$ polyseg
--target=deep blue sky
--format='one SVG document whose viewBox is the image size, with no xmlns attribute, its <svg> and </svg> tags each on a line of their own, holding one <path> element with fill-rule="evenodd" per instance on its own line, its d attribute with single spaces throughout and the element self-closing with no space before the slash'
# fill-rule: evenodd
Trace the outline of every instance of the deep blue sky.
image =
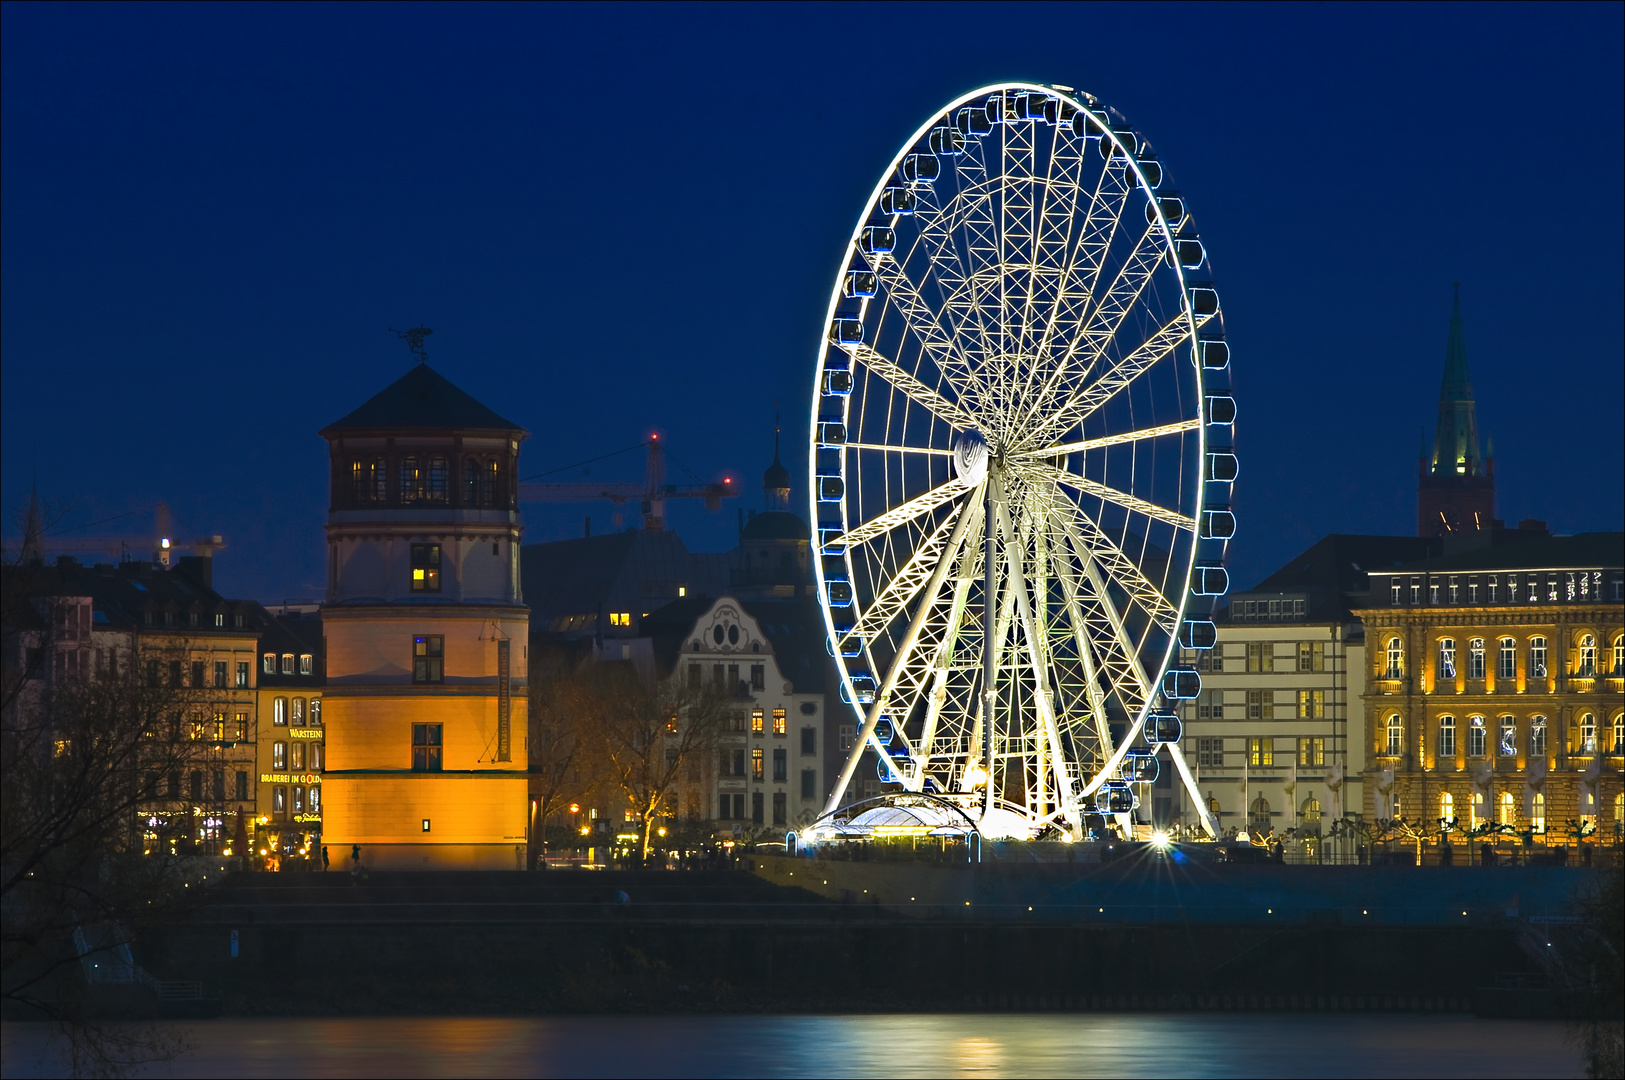
<svg viewBox="0 0 1625 1080">
<path fill-rule="evenodd" d="M 1418 440 L 1434 419 L 1453 280 L 1460 281 L 1481 430 L 1495 438 L 1503 518 L 1542 517 L 1562 532 L 1622 527 L 1622 5 L 1053 5 L 603 6 L 7 5 L 0 10 L 0 330 L 5 530 L 33 475 L 74 526 L 168 499 L 183 535 L 225 534 L 216 580 L 226 592 L 265 599 L 321 595 L 326 446 L 314 433 L 405 371 L 411 358 L 386 327 L 428 323 L 432 363 L 455 382 L 530 429 L 523 472 L 548 470 L 664 433 L 676 461 L 701 477 L 743 476 L 750 508 L 770 449 L 773 400 L 783 399 L 792 472 L 799 477 L 814 346 L 841 250 L 865 197 L 902 139 L 956 93 L 1003 77 L 1067 83 L 1103 96 L 1154 141 L 1198 215 L 1223 297 L 1240 401 L 1237 578 L 1249 585 L 1327 531 L 1411 533 Z M 735 516 L 677 503 L 674 524 L 696 551 L 731 547 Z M 528 514 L 528 539 L 552 539 L 610 525 L 607 504 Z M 642 460 L 635 454 L 594 466 L 594 478 L 641 478 Z M 141 533 L 148 517 L 92 529 Z"/>
</svg>

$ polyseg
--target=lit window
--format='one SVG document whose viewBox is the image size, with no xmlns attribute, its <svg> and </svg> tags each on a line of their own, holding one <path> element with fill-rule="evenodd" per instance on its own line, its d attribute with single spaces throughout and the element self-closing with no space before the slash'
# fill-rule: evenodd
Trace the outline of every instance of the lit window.
<svg viewBox="0 0 1625 1080">
<path fill-rule="evenodd" d="M 1261 795 L 1253 800 L 1249 812 L 1249 830 L 1258 833 L 1269 833 L 1272 828 L 1270 803 Z"/>
<path fill-rule="evenodd" d="M 249 663 L 245 661 L 236 663 L 236 686 L 239 688 L 247 688 L 249 685 Z"/>
<path fill-rule="evenodd" d="M 1503 793 L 1500 797 L 1497 808 L 1497 820 L 1500 825 L 1511 829 L 1515 824 L 1515 804 L 1513 795 L 1509 793 Z"/>
<path fill-rule="evenodd" d="M 1318 642 L 1298 642 L 1297 670 L 1301 672 L 1316 672 L 1324 670 L 1324 643 Z"/>
<path fill-rule="evenodd" d="M 1453 793 L 1445 792 L 1440 795 L 1440 822 L 1447 832 L 1456 821 L 1455 814 Z"/>
<path fill-rule="evenodd" d="M 1470 679 L 1481 680 L 1485 678 L 1486 666 L 1486 648 L 1484 638 L 1472 638 L 1469 642 L 1468 671 L 1466 676 Z"/>
<path fill-rule="evenodd" d="M 1516 753 L 1516 719 L 1511 715 L 1501 715 L 1498 721 L 1498 754 L 1503 757 L 1514 757 Z"/>
<path fill-rule="evenodd" d="M 1247 694 L 1248 706 L 1248 719 L 1257 720 L 1269 720 L 1274 718 L 1274 690 L 1248 690 Z"/>
<path fill-rule="evenodd" d="M 1588 712 L 1582 714 L 1579 719 L 1579 754 L 1595 754 L 1597 750 L 1597 724 L 1595 714 Z"/>
<path fill-rule="evenodd" d="M 1578 648 L 1576 675 L 1580 677 L 1594 677 L 1596 673 L 1597 650 L 1595 637 L 1589 633 L 1580 635 Z"/>
<path fill-rule="evenodd" d="M 1484 716 L 1473 716 L 1469 718 L 1467 754 L 1472 757 L 1486 757 L 1488 741 L 1486 724 Z"/>
<path fill-rule="evenodd" d="M 272 747 L 272 769 L 276 771 L 282 771 L 287 769 L 288 753 L 288 742 L 276 741 Z"/>
<path fill-rule="evenodd" d="M 762 747 L 754 747 L 751 752 L 751 776 L 754 781 L 761 782 L 764 778 L 764 769 L 765 755 Z"/>
<path fill-rule="evenodd" d="M 1438 655 L 1437 674 L 1439 679 L 1453 679 L 1456 674 L 1456 649 L 1454 639 L 1450 638 L 1440 638 L 1438 644 Z"/>
<path fill-rule="evenodd" d="M 1536 716 L 1531 719 L 1530 728 L 1530 754 L 1537 757 L 1546 755 L 1547 744 L 1547 718 L 1543 716 Z"/>
<path fill-rule="evenodd" d="M 1439 718 L 1438 739 L 1438 757 L 1443 758 L 1455 757 L 1456 752 L 1456 722 L 1454 717 L 1446 715 Z"/>
<path fill-rule="evenodd" d="M 314 672 L 313 654 L 300 654 L 298 664 L 298 670 L 300 675 L 312 675 Z"/>
<path fill-rule="evenodd" d="M 305 699 L 300 697 L 290 698 L 290 721 L 292 727 L 305 727 Z"/>
<path fill-rule="evenodd" d="M 300 814 L 304 813 L 305 807 L 305 796 L 306 788 L 302 785 L 295 785 L 292 789 L 292 811 L 296 814 Z"/>
<path fill-rule="evenodd" d="M 1488 579 L 1487 583 L 1488 597 L 1488 601 L 1491 605 L 1497 602 L 1497 589 L 1498 581 L 1497 577 L 1492 575 Z"/>
<path fill-rule="evenodd" d="M 1458 578 L 1453 575 L 1448 578 L 1448 589 L 1449 603 L 1454 604 L 1458 603 L 1459 595 Z"/>
<path fill-rule="evenodd" d="M 1391 604 L 1395 606 L 1399 605 L 1401 601 L 1401 592 L 1402 586 L 1399 578 L 1390 578 L 1391 594 Z"/>
<path fill-rule="evenodd" d="M 309 703 L 309 722 L 311 726 L 320 726 L 322 722 L 321 717 L 321 699 L 317 698 L 312 698 Z"/>
<path fill-rule="evenodd" d="M 1322 816 L 1322 805 L 1316 797 L 1312 795 L 1302 803 L 1301 812 L 1303 820 L 1309 823 L 1315 823 L 1320 821 Z"/>
<path fill-rule="evenodd" d="M 1532 678 L 1546 678 L 1548 674 L 1547 669 L 1547 639 L 1543 636 L 1530 637 L 1529 649 L 1528 675 Z"/>
<path fill-rule="evenodd" d="M 264 674 L 276 674 L 276 654 L 272 653 L 265 653 L 262 659 L 262 669 Z"/>
<path fill-rule="evenodd" d="M 291 744 L 289 756 L 289 769 L 296 772 L 303 772 L 305 768 L 306 743 L 300 741 L 296 741 Z"/>
<path fill-rule="evenodd" d="M 1386 662 L 1385 678 L 1396 679 L 1402 677 L 1403 671 L 1403 647 L 1401 639 L 1397 635 L 1388 639 L 1385 652 Z"/>
<path fill-rule="evenodd" d="M 417 456 L 408 455 L 402 459 L 400 469 L 400 498 L 403 503 L 415 502 L 422 497 L 424 478 Z"/>
<path fill-rule="evenodd" d="M 290 675 L 294 674 L 294 666 L 295 658 L 293 654 L 281 654 L 281 674 Z"/>
<path fill-rule="evenodd" d="M 1299 747 L 1298 756 L 1300 766 L 1311 767 L 1324 766 L 1324 737 L 1303 737 L 1298 740 Z"/>
<path fill-rule="evenodd" d="M 443 682 L 443 635 L 415 635 L 413 641 L 414 669 L 414 682 L 420 684 L 437 684 Z"/>
<path fill-rule="evenodd" d="M 288 722 L 287 715 L 287 698 L 278 697 L 273 700 L 273 724 L 277 726 L 286 726 Z"/>
<path fill-rule="evenodd" d="M 1273 642 L 1248 642 L 1247 647 L 1247 671 L 1252 672 L 1268 672 L 1273 671 Z"/>
<path fill-rule="evenodd" d="M 764 733 L 765 715 L 764 710 L 757 708 L 752 711 L 751 718 L 751 727 L 750 729 L 753 733 L 760 734 Z"/>
<path fill-rule="evenodd" d="M 316 742 L 309 745 L 309 769 L 313 772 L 323 772 L 324 764 L 323 760 L 324 752 L 324 743 Z"/>
<path fill-rule="evenodd" d="M 1303 719 L 1324 719 L 1325 703 L 1325 690 L 1303 690 L 1297 692 L 1298 710 L 1298 718 Z"/>
<path fill-rule="evenodd" d="M 775 708 L 772 715 L 773 723 L 773 735 L 782 737 L 786 735 L 787 731 L 786 722 L 786 710 L 783 708 Z"/>
<path fill-rule="evenodd" d="M 1531 828 L 1534 833 L 1540 834 L 1546 832 L 1546 812 L 1545 797 L 1543 792 L 1534 792 L 1532 799 Z"/>
<path fill-rule="evenodd" d="M 1410 604 L 1415 605 L 1420 602 L 1420 578 L 1413 576 L 1410 580 Z"/>
<path fill-rule="evenodd" d="M 411 592 L 439 592 L 441 588 L 441 544 L 415 544 L 410 546 L 411 566 Z"/>
<path fill-rule="evenodd" d="M 1625 676 L 1625 634 L 1614 637 L 1612 649 L 1613 654 L 1611 672 L 1616 679 Z"/>
<path fill-rule="evenodd" d="M 285 816 L 287 812 L 287 787 L 278 786 L 273 788 L 272 797 L 272 807 L 274 815 L 280 817 Z"/>
<path fill-rule="evenodd" d="M 1620 713 L 1615 715 L 1612 726 L 1612 746 L 1611 753 L 1618 755 L 1625 754 L 1625 713 Z"/>
<path fill-rule="evenodd" d="M 1273 759 L 1274 737 L 1254 737 L 1248 739 L 1249 751 L 1249 765 L 1259 767 L 1273 767 Z"/>
<path fill-rule="evenodd" d="M 483 473 L 484 478 L 482 486 L 482 501 L 486 505 L 495 507 L 505 505 L 500 479 L 500 462 L 494 458 L 487 461 Z"/>
<path fill-rule="evenodd" d="M 1497 678 L 1509 680 L 1515 678 L 1515 640 L 1510 637 L 1502 637 L 1498 643 L 1498 651 Z"/>
<path fill-rule="evenodd" d="M 417 771 L 442 771 L 442 724 L 412 724 L 412 770 Z"/>
</svg>

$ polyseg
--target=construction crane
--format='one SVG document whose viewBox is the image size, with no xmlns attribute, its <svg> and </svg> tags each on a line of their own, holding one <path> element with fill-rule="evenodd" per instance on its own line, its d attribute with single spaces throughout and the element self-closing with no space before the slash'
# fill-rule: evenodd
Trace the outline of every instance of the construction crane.
<svg viewBox="0 0 1625 1080">
<path fill-rule="evenodd" d="M 21 538 L 7 538 L 5 546 L 8 555 L 15 554 L 20 559 L 43 558 L 47 555 L 110 555 L 119 561 L 140 560 L 149 551 L 151 560 L 168 568 L 175 554 L 188 550 L 206 557 L 227 546 L 220 534 L 188 541 L 174 539 L 172 514 L 166 502 L 160 501 L 151 508 L 154 513 L 154 527 L 150 537 L 138 534 L 89 536 L 49 535 L 44 532 L 37 498 L 32 492 L 25 516 L 25 532 Z"/>
<path fill-rule="evenodd" d="M 520 501 L 543 502 L 575 502 L 605 499 L 618 506 L 636 499 L 640 505 L 643 529 L 657 532 L 664 528 L 666 499 L 703 498 L 707 510 L 719 510 L 722 498 L 734 497 L 737 493 L 730 476 L 717 483 L 682 485 L 666 483 L 663 445 L 656 433 L 647 441 L 648 455 L 645 480 L 642 484 L 631 482 L 579 482 L 545 483 L 521 481 L 518 495 Z"/>
</svg>

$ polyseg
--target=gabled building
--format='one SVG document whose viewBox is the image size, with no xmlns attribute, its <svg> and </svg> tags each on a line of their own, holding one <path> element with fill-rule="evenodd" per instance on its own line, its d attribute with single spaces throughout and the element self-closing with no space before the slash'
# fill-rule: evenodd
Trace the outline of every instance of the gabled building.
<svg viewBox="0 0 1625 1080">
<path fill-rule="evenodd" d="M 315 605 L 281 606 L 276 613 L 262 611 L 258 649 L 258 711 L 264 730 L 257 744 L 259 831 L 255 846 L 273 854 L 300 852 L 319 863 L 322 810 L 322 774 L 325 767 L 326 732 L 322 696 L 325 683 L 325 643 L 320 608 Z"/>
<path fill-rule="evenodd" d="M 520 532 L 516 479 L 522 430 L 422 363 L 354 411 L 321 431 L 330 448 L 327 599 L 321 611 L 327 662 L 323 702 L 326 760 L 321 803 L 323 838 L 337 866 L 357 856 L 366 867 L 522 869 L 526 846 L 528 613 L 520 594 Z"/>
</svg>

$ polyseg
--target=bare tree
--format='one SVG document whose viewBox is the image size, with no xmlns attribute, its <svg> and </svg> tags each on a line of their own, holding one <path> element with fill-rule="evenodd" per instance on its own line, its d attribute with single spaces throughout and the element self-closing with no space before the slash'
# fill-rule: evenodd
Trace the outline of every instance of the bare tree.
<svg viewBox="0 0 1625 1080">
<path fill-rule="evenodd" d="M 529 790 L 534 804 L 533 837 L 533 859 L 545 859 L 548 823 L 566 808 L 589 796 L 597 781 L 588 749 L 590 730 L 584 723 L 575 678 L 537 660 L 532 662 L 529 686 Z"/>
<path fill-rule="evenodd" d="M 66 1036 L 75 1073 L 108 1073 L 174 1055 L 175 1043 L 160 1035 L 95 1024 L 90 971 L 120 972 L 126 982 L 137 974 L 128 961 L 130 941 L 144 928 L 174 917 L 200 889 L 186 890 L 195 825 L 189 807 L 165 814 L 156 805 L 184 797 L 178 779 L 204 760 L 206 745 L 185 721 L 200 693 L 146 673 L 165 673 L 189 651 L 184 641 L 126 653 L 120 666 L 99 672 L 56 663 L 54 598 L 35 589 L 25 568 L 7 567 L 4 589 L 3 681 L 0 685 L 0 973 L 0 997 L 8 1009 L 55 1019 Z"/>
<path fill-rule="evenodd" d="M 681 775 L 691 761 L 708 759 L 716 747 L 718 735 L 731 725 L 740 706 L 736 699 L 711 689 L 692 688 L 673 678 L 647 685 L 629 668 L 606 665 L 590 668 L 559 688 L 559 707 L 573 709 L 591 740 L 585 748 L 602 782 L 621 793 L 640 825 L 637 856 L 640 863 L 645 859 L 660 818 L 677 816 L 676 795 Z"/>
</svg>

